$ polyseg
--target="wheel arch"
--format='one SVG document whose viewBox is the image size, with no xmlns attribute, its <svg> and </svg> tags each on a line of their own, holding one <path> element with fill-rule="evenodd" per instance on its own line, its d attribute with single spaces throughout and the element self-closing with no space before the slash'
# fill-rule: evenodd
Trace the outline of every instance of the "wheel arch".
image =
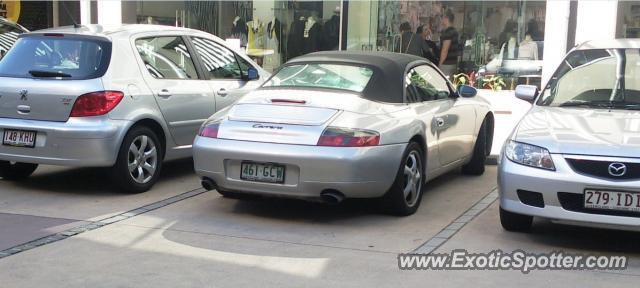
<svg viewBox="0 0 640 288">
<path fill-rule="evenodd" d="M 129 131 L 135 127 L 142 126 L 146 127 L 150 129 L 157 135 L 161 142 L 162 147 L 161 152 L 163 157 L 164 157 L 168 148 L 167 147 L 169 139 L 166 137 L 170 136 L 165 130 L 165 129 L 158 121 L 151 118 L 142 118 L 135 121 L 127 131 Z"/>
<path fill-rule="evenodd" d="M 486 150 L 485 152 L 487 156 L 490 155 L 492 148 L 494 136 L 495 122 L 494 113 L 490 111 L 485 114 L 485 115 L 483 119 L 483 124 L 485 120 L 487 125 L 486 128 L 486 144 L 485 146 Z"/>
<path fill-rule="evenodd" d="M 423 156 L 423 163 L 422 167 L 423 171 L 422 170 L 424 176 L 426 176 L 426 172 L 428 171 L 427 167 L 428 161 L 427 162 L 428 154 L 428 150 L 425 137 L 420 134 L 416 134 L 410 138 L 409 143 L 414 142 L 418 143 L 421 148 L 424 155 Z M 428 177 L 424 177 L 425 180 Z"/>
</svg>

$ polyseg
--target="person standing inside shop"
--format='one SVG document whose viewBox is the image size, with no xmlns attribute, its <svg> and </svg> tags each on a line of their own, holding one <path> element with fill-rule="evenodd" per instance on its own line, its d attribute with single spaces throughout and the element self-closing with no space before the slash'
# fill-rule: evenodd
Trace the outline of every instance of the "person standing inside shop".
<svg viewBox="0 0 640 288">
<path fill-rule="evenodd" d="M 430 47 L 429 47 L 421 34 L 417 34 L 412 32 L 411 25 L 407 22 L 405 22 L 400 25 L 401 36 L 400 49 L 399 53 L 409 54 L 422 57 L 429 59 L 428 55 L 432 53 Z"/>
<path fill-rule="evenodd" d="M 452 76 L 456 72 L 457 68 L 458 57 L 460 53 L 459 40 L 459 35 L 456 29 L 453 27 L 454 15 L 451 10 L 446 10 L 444 17 L 442 19 L 442 25 L 443 29 L 440 36 L 441 47 L 439 66 L 443 73 L 448 76 Z"/>
<path fill-rule="evenodd" d="M 416 55 L 417 56 L 422 56 L 420 45 L 420 38 L 412 32 L 411 26 L 409 22 L 403 22 L 400 26 L 401 37 L 400 38 L 400 53 Z"/>
<path fill-rule="evenodd" d="M 430 26 L 425 24 L 418 27 L 415 33 L 420 36 L 421 40 L 424 41 L 424 45 L 427 47 L 423 47 L 423 57 L 428 59 L 430 61 L 435 64 L 439 64 L 439 60 L 438 56 L 440 54 L 436 43 L 431 40 L 431 36 L 432 32 Z"/>
</svg>

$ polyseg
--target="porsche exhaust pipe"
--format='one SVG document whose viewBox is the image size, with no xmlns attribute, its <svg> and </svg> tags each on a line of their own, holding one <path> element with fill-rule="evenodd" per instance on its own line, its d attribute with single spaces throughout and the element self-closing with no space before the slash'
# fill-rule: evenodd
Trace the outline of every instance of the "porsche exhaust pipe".
<svg viewBox="0 0 640 288">
<path fill-rule="evenodd" d="M 338 204 L 342 202 L 345 198 L 344 194 L 336 190 L 332 189 L 327 189 L 323 191 L 322 191 L 320 195 L 322 199 L 325 203 L 332 204 Z"/>
<path fill-rule="evenodd" d="M 217 185 L 216 182 L 209 178 L 206 178 L 206 177 L 202 179 L 201 183 L 202 187 L 208 191 L 214 190 L 217 189 Z"/>
</svg>

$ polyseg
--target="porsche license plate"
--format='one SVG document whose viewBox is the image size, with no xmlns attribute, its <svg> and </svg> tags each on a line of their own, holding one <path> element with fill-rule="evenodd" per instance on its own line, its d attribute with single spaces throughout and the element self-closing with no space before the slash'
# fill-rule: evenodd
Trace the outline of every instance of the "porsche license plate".
<svg viewBox="0 0 640 288">
<path fill-rule="evenodd" d="M 277 183 L 284 183 L 285 170 L 285 166 L 277 164 L 269 163 L 258 163 L 246 161 L 241 162 L 241 176 L 240 174 L 242 180 L 258 182 Z"/>
<path fill-rule="evenodd" d="M 619 191 L 606 191 L 591 189 L 586 189 L 584 192 L 584 208 L 622 211 L 631 212 L 640 212 L 640 193 L 625 192 Z"/>
<path fill-rule="evenodd" d="M 5 129 L 3 137 L 3 145 L 21 147 L 26 147 L 31 148 L 35 147 L 37 132 L 35 131 L 13 130 Z"/>
</svg>

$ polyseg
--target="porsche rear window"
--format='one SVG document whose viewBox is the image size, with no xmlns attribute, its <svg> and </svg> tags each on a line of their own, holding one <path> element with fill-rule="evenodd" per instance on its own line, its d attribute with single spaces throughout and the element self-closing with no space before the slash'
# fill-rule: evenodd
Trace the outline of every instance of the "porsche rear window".
<svg viewBox="0 0 640 288">
<path fill-rule="evenodd" d="M 350 65 L 332 64 L 297 64 L 283 67 L 268 81 L 264 85 L 264 87 L 297 87 L 320 88 L 328 88 L 346 90 L 356 92 L 362 92 L 369 82 L 373 74 L 372 70 L 368 68 Z"/>
</svg>

